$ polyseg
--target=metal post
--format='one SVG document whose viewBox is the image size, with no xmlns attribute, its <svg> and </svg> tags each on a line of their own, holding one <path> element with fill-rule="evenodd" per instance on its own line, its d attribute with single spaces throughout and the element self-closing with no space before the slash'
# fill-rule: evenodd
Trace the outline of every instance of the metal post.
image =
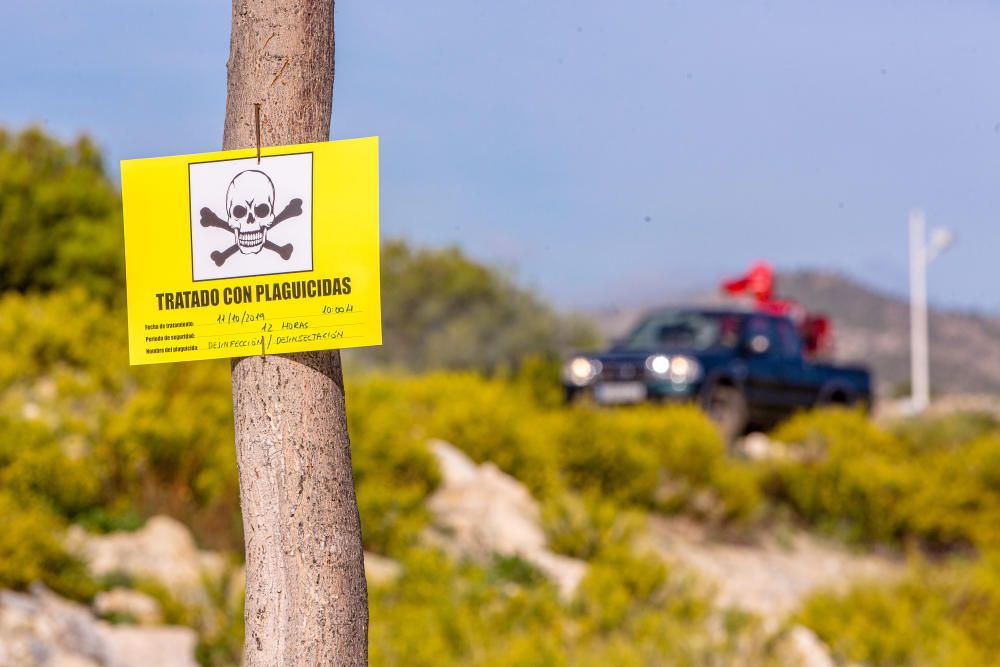
<svg viewBox="0 0 1000 667">
<path fill-rule="evenodd" d="M 930 402 L 929 379 L 928 325 L 926 272 L 928 262 L 925 218 L 922 211 L 915 210 L 910 212 L 909 223 L 910 247 L 911 365 L 911 408 L 914 413 L 919 413 L 926 409 Z"/>
</svg>

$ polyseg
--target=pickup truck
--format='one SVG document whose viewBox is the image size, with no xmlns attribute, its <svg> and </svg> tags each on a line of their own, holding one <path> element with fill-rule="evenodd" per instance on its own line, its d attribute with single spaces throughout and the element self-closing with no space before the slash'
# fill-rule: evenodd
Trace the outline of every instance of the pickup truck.
<svg viewBox="0 0 1000 667">
<path fill-rule="evenodd" d="M 869 410 L 872 402 L 872 383 L 869 371 L 864 366 L 835 364 L 809 360 L 804 356 L 802 339 L 794 322 L 786 316 L 734 309 L 674 308 L 648 313 L 628 335 L 603 352 L 573 356 L 563 365 L 562 378 L 568 402 L 589 399 L 600 404 L 615 404 L 681 400 L 698 402 L 729 441 L 751 429 L 769 428 L 796 411 L 823 405 L 857 405 Z"/>
</svg>

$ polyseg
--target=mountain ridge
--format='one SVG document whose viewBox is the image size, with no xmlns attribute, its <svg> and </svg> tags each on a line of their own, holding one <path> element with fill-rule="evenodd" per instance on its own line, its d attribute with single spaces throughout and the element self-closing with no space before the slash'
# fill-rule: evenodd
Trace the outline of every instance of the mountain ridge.
<svg viewBox="0 0 1000 667">
<path fill-rule="evenodd" d="M 906 299 L 879 289 L 842 273 L 828 270 L 796 270 L 776 275 L 776 291 L 780 298 L 795 300 L 811 311 L 826 313 L 833 320 L 834 356 L 836 361 L 865 363 L 872 369 L 879 392 L 884 395 L 902 392 L 908 383 L 910 366 L 909 307 Z M 932 390 L 938 393 L 1000 393 L 1000 315 L 971 311 L 932 307 L 929 311 L 930 363 Z M 698 303 L 720 304 L 732 301 L 717 291 L 702 290 L 646 307 L 629 307 L 605 309 L 592 315 L 602 333 L 609 338 L 623 335 L 642 313 L 652 307 Z"/>
</svg>

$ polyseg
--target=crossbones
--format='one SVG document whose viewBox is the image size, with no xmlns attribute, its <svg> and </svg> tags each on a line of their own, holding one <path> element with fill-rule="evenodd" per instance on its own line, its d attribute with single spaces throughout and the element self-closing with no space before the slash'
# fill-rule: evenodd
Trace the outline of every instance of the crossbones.
<svg viewBox="0 0 1000 667">
<path fill-rule="evenodd" d="M 302 200 L 297 198 L 291 200 L 281 212 L 275 215 L 274 208 L 274 184 L 264 171 L 246 170 L 237 174 L 229 184 L 226 196 L 226 219 L 224 220 L 207 207 L 200 209 L 200 224 L 204 227 L 216 227 L 232 233 L 235 241 L 233 245 L 221 251 L 213 251 L 210 256 L 217 266 L 222 266 L 228 258 L 238 251 L 244 254 L 257 254 L 264 248 L 275 252 L 285 260 L 289 259 L 294 248 L 291 243 L 281 246 L 267 239 L 267 232 L 284 220 L 301 215 L 302 211 Z"/>
</svg>

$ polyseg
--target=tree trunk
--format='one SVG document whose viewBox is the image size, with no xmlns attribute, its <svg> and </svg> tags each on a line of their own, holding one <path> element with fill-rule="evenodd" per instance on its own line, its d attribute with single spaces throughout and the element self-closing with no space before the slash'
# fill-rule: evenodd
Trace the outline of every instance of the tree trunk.
<svg viewBox="0 0 1000 667">
<path fill-rule="evenodd" d="M 246 552 L 245 664 L 249 667 L 283 667 L 367 664 L 368 607 L 359 518 L 353 482 L 340 356 L 334 351 L 234 359 L 232 369 L 235 429 Z M 334 71 L 334 25 L 332 0 L 234 0 L 223 149 L 254 147 L 256 142 L 254 104 L 260 104 L 262 146 L 322 141 L 329 139 Z"/>
</svg>

